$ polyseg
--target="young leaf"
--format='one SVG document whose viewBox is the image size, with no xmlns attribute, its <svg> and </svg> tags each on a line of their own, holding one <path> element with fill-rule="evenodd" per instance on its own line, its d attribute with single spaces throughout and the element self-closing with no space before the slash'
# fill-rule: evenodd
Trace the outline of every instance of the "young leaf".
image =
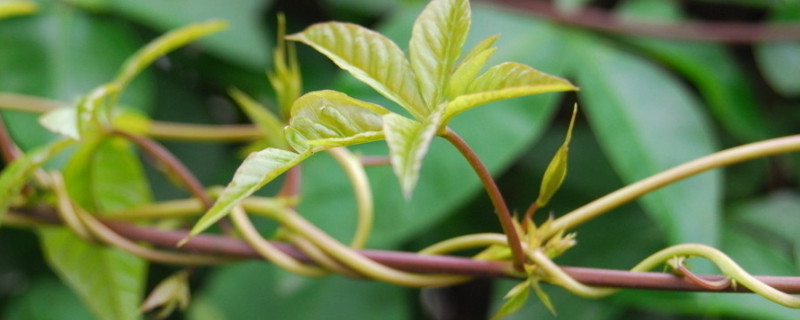
<svg viewBox="0 0 800 320">
<path fill-rule="evenodd" d="M 188 236 L 182 240 L 179 245 L 185 243 L 190 237 L 200 233 L 228 214 L 231 208 L 239 202 L 276 178 L 281 174 L 310 156 L 311 152 L 298 153 L 272 148 L 268 148 L 261 151 L 252 153 L 247 157 L 236 171 L 232 180 L 223 191 L 215 203 L 201 218 L 195 225 Z"/>
<path fill-rule="evenodd" d="M 72 288 L 90 309 L 98 319 L 107 319 L 134 320 L 139 319 L 139 312 L 138 307 L 146 281 L 147 261 L 115 248 L 110 248 L 88 243 L 75 235 L 71 230 L 61 227 L 46 227 L 39 229 L 39 235 L 42 243 L 44 256 L 48 263 L 59 277 Z"/>
<path fill-rule="evenodd" d="M 5 167 L 0 175 L 0 224 L 2 223 L 2 219 L 14 199 L 16 199 L 22 188 L 34 171 L 43 165 L 66 148 L 74 144 L 74 140 L 65 139 L 57 141 L 43 147 L 27 153 L 14 161 Z"/>
<path fill-rule="evenodd" d="M 97 87 L 84 98 L 79 100 L 76 109 L 76 119 L 78 132 L 81 139 L 85 138 L 91 132 L 99 131 L 110 119 L 106 118 L 106 123 L 103 123 L 103 116 L 106 116 L 115 103 L 116 97 L 119 93 L 121 88 L 114 83 L 110 83 Z"/>
<path fill-rule="evenodd" d="M 575 119 L 577 112 L 577 104 L 574 108 L 573 113 L 564 143 L 563 143 L 554 156 L 546 169 L 541 183 L 539 195 L 536 201 L 537 207 L 542 207 L 546 205 L 555 193 L 560 187 L 566 177 L 567 171 L 568 150 Z"/>
<path fill-rule="evenodd" d="M 419 119 L 424 119 L 428 112 L 424 105 L 412 70 L 401 49 L 391 40 L 376 32 L 354 24 L 330 22 L 313 25 L 302 32 L 287 36 L 287 39 L 302 42 L 312 47 L 329 58 L 341 68 L 349 72 L 356 78 L 365 83 L 387 98 L 397 103 Z"/>
<path fill-rule="evenodd" d="M 456 67 L 449 81 L 446 94 L 449 99 L 453 99 L 466 91 L 469 85 L 475 78 L 497 49 L 492 46 L 500 36 L 496 36 L 487 37 L 470 50 L 470 51 Z"/>
<path fill-rule="evenodd" d="M 472 82 L 465 94 L 454 99 L 447 105 L 442 123 L 446 124 L 453 116 L 466 110 L 489 102 L 516 97 L 544 93 L 562 91 L 576 90 L 578 89 L 567 80 L 544 73 L 522 64 L 510 62 L 506 62 L 493 67 Z"/>
<path fill-rule="evenodd" d="M 126 61 L 114 82 L 118 84 L 121 90 L 140 72 L 160 57 L 197 39 L 224 29 L 227 25 L 224 21 L 218 20 L 214 20 L 208 22 L 193 24 L 169 32 L 161 36 L 137 52 Z"/>
<path fill-rule="evenodd" d="M 555 316 L 557 316 L 557 313 L 553 304 L 551 300 L 547 294 L 543 290 L 540 285 L 538 281 L 530 280 L 530 285 L 534 290 L 537 296 L 546 308 Z"/>
<path fill-rule="evenodd" d="M 177 308 L 184 310 L 188 307 L 190 299 L 190 291 L 188 279 L 189 275 L 188 271 L 184 269 L 163 280 L 155 287 L 142 304 L 140 308 L 141 312 L 147 312 L 159 307 L 163 307 L 155 316 L 156 319 L 163 319 L 168 316 Z"/>
<path fill-rule="evenodd" d="M 79 140 L 80 136 L 77 124 L 77 109 L 72 107 L 63 107 L 51 111 L 44 114 L 38 118 L 39 123 L 48 130 L 75 140 Z"/>
<path fill-rule="evenodd" d="M 29 1 L 7 1 L 3 2 L 0 2 L 0 19 L 17 16 L 31 14 L 35 13 L 38 8 L 37 4 L 33 2 Z"/>
<path fill-rule="evenodd" d="M 274 71 L 267 71 L 267 77 L 276 94 L 281 114 L 284 118 L 288 118 L 291 107 L 293 103 L 302 93 L 302 77 L 296 55 L 294 44 L 292 43 L 287 44 L 285 37 L 286 22 L 284 14 L 278 14 L 278 22 L 277 43 L 273 53 L 273 65 Z"/>
<path fill-rule="evenodd" d="M 264 138 L 270 147 L 285 148 L 288 146 L 284 137 L 283 124 L 274 114 L 265 107 L 253 99 L 243 92 L 235 88 L 231 88 L 228 93 L 242 109 L 259 130 L 264 134 Z"/>
<path fill-rule="evenodd" d="M 297 99 L 292 107 L 290 122 L 285 130 L 287 139 L 295 150 L 302 151 L 316 146 L 324 148 L 349 145 L 383 139 L 383 127 L 382 116 L 389 113 L 389 111 L 377 105 L 349 97 L 345 94 L 337 91 L 324 90 L 311 92 Z"/>
<path fill-rule="evenodd" d="M 413 190 L 418 180 L 421 167 L 424 156 L 427 152 L 431 142 L 440 126 L 441 111 L 435 112 L 424 122 L 419 122 L 391 113 L 383 116 L 384 130 L 385 137 L 390 150 L 390 158 L 394 171 L 400 182 L 403 193 L 406 199 L 410 198 Z"/>
<path fill-rule="evenodd" d="M 530 290 L 531 289 L 530 280 L 527 280 L 518 284 L 509 291 L 505 298 L 508 299 L 500 308 L 495 315 L 492 316 L 491 320 L 496 320 L 513 314 L 519 311 L 525 304 L 529 296 Z"/>
<path fill-rule="evenodd" d="M 454 66 L 461 53 L 461 49 L 467 37 L 471 21 L 469 0 L 435 0 L 430 2 L 414 23 L 411 39 L 409 45 L 410 64 L 414 71 L 418 82 L 421 95 L 426 104 L 426 109 L 430 110 L 439 104 Z"/>
</svg>

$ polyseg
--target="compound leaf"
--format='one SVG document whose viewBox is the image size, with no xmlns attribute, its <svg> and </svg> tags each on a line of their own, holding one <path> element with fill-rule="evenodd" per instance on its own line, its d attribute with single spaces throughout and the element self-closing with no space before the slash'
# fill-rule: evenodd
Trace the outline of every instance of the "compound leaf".
<svg viewBox="0 0 800 320">
<path fill-rule="evenodd" d="M 412 70 L 401 49 L 391 40 L 376 32 L 354 24 L 330 22 L 313 25 L 302 32 L 288 36 L 287 39 L 303 42 L 326 56 L 340 67 L 371 87 L 387 98 L 397 103 L 419 119 L 424 119 L 428 112 L 424 105 Z"/>
<path fill-rule="evenodd" d="M 451 76 L 447 88 L 447 97 L 452 99 L 464 93 L 467 89 L 469 85 L 475 78 L 497 49 L 493 45 L 499 37 L 496 35 L 488 37 L 480 42 L 474 47 L 470 51 L 456 67 Z"/>
<path fill-rule="evenodd" d="M 414 121 L 396 114 L 387 114 L 383 118 L 385 138 L 389 147 L 390 154 L 390 158 L 394 171 L 400 182 L 403 193 L 406 199 L 409 199 L 414 188 L 418 180 L 423 159 L 437 131 L 440 126 L 441 112 L 435 112 L 427 121 L 423 122 Z"/>
</svg>

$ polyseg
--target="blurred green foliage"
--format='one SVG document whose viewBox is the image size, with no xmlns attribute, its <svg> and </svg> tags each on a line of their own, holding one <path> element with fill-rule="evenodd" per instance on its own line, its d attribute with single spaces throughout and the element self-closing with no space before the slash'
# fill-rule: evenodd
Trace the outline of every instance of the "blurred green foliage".
<svg viewBox="0 0 800 320">
<path fill-rule="evenodd" d="M 498 178 L 511 206 L 521 211 L 536 198 L 542 173 L 561 142 L 572 105 L 577 99 L 581 112 L 572 138 L 569 175 L 547 209 L 556 216 L 631 182 L 719 149 L 774 136 L 797 133 L 800 126 L 800 81 L 797 75 L 800 44 L 793 42 L 730 46 L 606 34 L 558 25 L 482 1 L 473 4 L 473 26 L 467 47 L 488 36 L 501 33 L 498 53 L 489 64 L 513 60 L 574 81 L 582 91 L 564 96 L 553 94 L 510 100 L 466 113 L 451 124 L 468 141 Z M 264 73 L 271 57 L 276 12 L 287 12 L 290 34 L 315 21 L 346 20 L 374 27 L 402 45 L 408 42 L 412 23 L 425 2 L 392 0 L 246 1 L 42 0 L 39 14 L 0 21 L 0 92 L 14 92 L 73 102 L 76 97 L 113 78 L 125 58 L 160 33 L 188 23 L 217 18 L 230 20 L 232 28 L 169 55 L 134 81 L 121 100 L 125 107 L 145 112 L 155 119 L 199 123 L 228 124 L 248 121 L 225 92 L 234 86 L 277 110 Z M 657 192 L 578 228 L 578 245 L 556 262 L 567 265 L 627 268 L 657 249 L 674 243 L 701 242 L 717 246 L 755 274 L 796 275 L 800 269 L 800 235 L 796 232 L 800 217 L 800 156 L 762 160 L 700 175 Z M 399 319 L 428 318 L 432 314 L 457 314 L 467 303 L 456 295 L 427 295 L 415 290 L 333 276 L 321 280 L 299 278 L 270 265 L 254 262 L 204 269 L 192 276 L 194 302 L 183 317 L 190 319 Z M 390 167 L 368 168 L 377 210 L 371 248 L 414 250 L 450 236 L 471 232 L 499 231 L 489 203 L 465 161 L 441 141 L 434 141 L 412 200 L 404 200 Z M 752 295 L 672 293 L 629 291 L 598 301 L 577 298 L 546 285 L 561 319 L 638 319 L 657 315 L 661 319 L 703 318 L 796 319 L 798 313 Z M 89 319 L 89 314 L 43 264 L 41 254 L 28 231 L 5 229 L 0 232 L 0 319 Z M 347 240 L 353 231 L 355 206 L 347 180 L 328 156 L 317 156 L 304 163 L 303 200 L 298 211 L 338 239 Z M 794 2 L 739 1 L 745 6 L 709 1 L 696 6 L 661 1 L 627 0 L 610 9 L 636 21 L 714 18 L 707 8 L 740 12 L 753 23 L 799 20 Z M 241 159 L 240 144 L 165 143 L 207 186 L 227 183 Z M 369 89 L 337 71 L 333 64 L 303 46 L 298 50 L 307 90 L 333 88 L 356 98 L 392 106 Z M 3 119 L 23 149 L 37 147 L 54 137 L 35 122 L 35 115 L 3 111 Z M 168 199 L 186 195 L 152 170 L 147 168 L 155 199 Z M 531 302 L 510 320 L 553 317 L 538 302 Z M 491 298 L 478 303 L 494 311 L 512 282 L 497 280 Z M 367 155 L 386 155 L 385 144 L 366 144 L 353 149 Z M 150 289 L 172 269 L 156 266 L 151 271 Z M 610 1 L 559 1 L 563 7 L 598 4 L 608 7 Z M 464 290 L 486 291 L 486 287 L 465 285 Z M 480 312 L 467 315 L 479 320 L 488 316 Z"/>
</svg>

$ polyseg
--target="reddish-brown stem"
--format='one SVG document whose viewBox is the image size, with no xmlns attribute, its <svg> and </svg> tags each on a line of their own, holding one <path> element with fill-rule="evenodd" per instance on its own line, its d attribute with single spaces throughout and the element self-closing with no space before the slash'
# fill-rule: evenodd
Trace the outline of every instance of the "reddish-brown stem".
<svg viewBox="0 0 800 320">
<path fill-rule="evenodd" d="M 490 2 L 524 10 L 535 16 L 559 23 L 611 33 L 636 35 L 671 39 L 738 44 L 777 41 L 787 41 L 800 39 L 800 24 L 794 23 L 769 24 L 761 23 L 701 22 L 682 21 L 678 23 L 665 23 L 651 24 L 627 20 L 621 20 L 614 14 L 602 9 L 587 7 L 575 12 L 561 12 L 551 2 L 526 0 L 494 0 Z"/>
<path fill-rule="evenodd" d="M 213 200 L 205 191 L 202 185 L 196 177 L 186 166 L 170 152 L 158 143 L 153 140 L 140 136 L 117 130 L 113 130 L 112 133 L 125 138 L 133 142 L 148 154 L 166 166 L 168 170 L 174 173 L 191 193 L 203 203 L 206 208 L 210 208 L 213 204 Z"/>
<path fill-rule="evenodd" d="M 731 286 L 730 279 L 726 278 L 721 279 L 712 281 L 702 278 L 692 272 L 683 266 L 679 266 L 676 270 L 677 272 L 688 280 L 697 285 L 711 291 L 720 291 L 726 289 Z"/>
<path fill-rule="evenodd" d="M 504 262 L 473 260 L 465 257 L 425 255 L 407 252 L 372 250 L 357 250 L 363 255 L 382 264 L 404 271 L 426 273 L 457 274 L 493 278 L 514 278 L 510 263 Z M 690 291 L 751 292 L 742 286 L 731 286 L 721 289 L 701 285 L 684 277 L 669 273 L 651 272 L 640 272 L 580 267 L 561 267 L 567 274 L 581 283 L 592 286 L 655 290 Z M 178 250 L 245 259 L 261 259 L 258 253 L 242 240 L 225 236 L 206 234 L 201 234 L 194 237 Z M 187 236 L 188 230 L 165 230 L 135 225 L 123 222 L 102 220 L 106 225 L 117 233 L 131 240 L 146 242 L 162 248 L 176 250 L 174 243 Z M 762 282 L 786 293 L 800 293 L 800 277 L 755 276 Z M 49 208 L 39 208 L 35 210 L 25 210 L 28 216 L 44 223 L 59 223 L 57 215 Z M 280 242 L 273 242 L 274 246 L 296 259 L 311 264 L 312 260 L 296 247 Z M 694 275 L 705 282 L 712 283 L 724 281 L 727 277 L 715 275 Z"/>
<path fill-rule="evenodd" d="M 386 156 L 360 156 L 359 158 L 363 166 L 383 166 L 390 165 L 391 161 L 390 157 Z"/>
<path fill-rule="evenodd" d="M 300 192 L 301 178 L 301 166 L 295 166 L 286 171 L 285 179 L 280 191 L 279 191 L 278 195 L 284 197 L 293 197 L 297 196 Z"/>
<path fill-rule="evenodd" d="M 3 120 L 2 115 L 0 115 L 0 152 L 2 156 L 6 163 L 9 163 L 21 156 L 21 152 L 11 138 Z"/>
<path fill-rule="evenodd" d="M 523 271 L 524 260 L 525 258 L 520 239 L 513 222 L 513 218 L 497 185 L 488 170 L 480 159 L 464 140 L 452 130 L 448 128 L 442 136 L 450 142 L 465 158 L 479 177 L 494 207 L 502 228 L 508 239 L 508 244 L 512 252 L 512 256 L 514 268 L 519 271 Z"/>
</svg>

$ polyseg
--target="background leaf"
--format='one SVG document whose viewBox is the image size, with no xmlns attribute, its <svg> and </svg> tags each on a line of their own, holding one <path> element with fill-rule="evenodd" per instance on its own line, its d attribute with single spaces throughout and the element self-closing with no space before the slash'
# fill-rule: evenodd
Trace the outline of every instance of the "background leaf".
<svg viewBox="0 0 800 320">
<path fill-rule="evenodd" d="M 630 183 L 689 160 L 711 153 L 717 149 L 706 119 L 700 111 L 695 98 L 673 78 L 648 62 L 608 46 L 598 45 L 595 38 L 578 36 L 574 51 L 580 54 L 581 67 L 575 69 L 579 80 L 581 104 L 601 144 L 611 160 L 614 167 L 624 180 Z M 719 229 L 721 180 L 718 172 L 708 172 L 669 186 L 643 197 L 641 203 L 661 227 L 667 232 L 670 243 L 697 242 L 711 244 L 716 243 Z"/>
</svg>

